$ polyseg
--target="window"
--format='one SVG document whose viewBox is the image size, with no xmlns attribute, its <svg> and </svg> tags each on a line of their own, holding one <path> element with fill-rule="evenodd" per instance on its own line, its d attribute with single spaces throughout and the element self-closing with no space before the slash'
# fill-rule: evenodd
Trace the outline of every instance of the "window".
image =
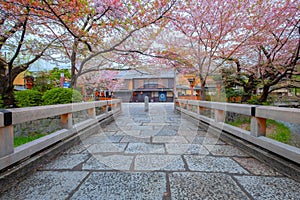
<svg viewBox="0 0 300 200">
<path fill-rule="evenodd" d="M 152 88 L 150 89 L 158 88 L 158 80 L 156 79 L 147 79 L 149 80 L 145 80 L 144 83 L 144 88 L 149 88 L 147 89 Z"/>
</svg>

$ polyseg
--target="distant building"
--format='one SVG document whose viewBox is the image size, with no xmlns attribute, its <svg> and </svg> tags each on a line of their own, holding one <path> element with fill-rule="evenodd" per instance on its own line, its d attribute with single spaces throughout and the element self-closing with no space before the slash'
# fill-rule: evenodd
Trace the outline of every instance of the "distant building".
<svg viewBox="0 0 300 200">
<path fill-rule="evenodd" d="M 176 91 L 177 95 L 176 96 L 180 99 L 186 99 L 201 100 L 200 94 L 201 94 L 200 80 L 198 76 L 194 76 L 194 81 L 193 90 L 191 90 L 191 84 L 185 74 L 178 74 L 176 80 L 177 85 L 176 86 Z M 220 91 L 221 83 L 217 81 L 214 80 L 213 77 L 209 76 L 206 79 L 205 91 L 207 96 L 209 96 L 220 95 Z"/>
<path fill-rule="evenodd" d="M 153 72 L 145 71 L 129 70 L 120 72 L 116 78 L 117 79 L 122 81 L 114 91 L 114 97 L 121 98 L 123 102 L 144 102 L 145 96 L 148 96 L 150 102 L 173 102 L 174 98 L 174 91 L 175 75 L 174 70 L 169 70 L 159 69 Z"/>
<path fill-rule="evenodd" d="M 14 87 L 14 90 L 21 91 L 19 90 L 23 90 L 32 89 L 32 88 L 34 85 L 34 77 L 30 75 L 26 75 L 27 71 L 23 71 L 25 72 L 20 73 L 15 79 L 13 83 Z"/>
</svg>

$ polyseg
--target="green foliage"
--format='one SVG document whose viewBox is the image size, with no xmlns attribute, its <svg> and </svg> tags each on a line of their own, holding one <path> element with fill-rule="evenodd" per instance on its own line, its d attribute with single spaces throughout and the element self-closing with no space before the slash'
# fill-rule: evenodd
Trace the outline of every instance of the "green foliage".
<svg viewBox="0 0 300 200">
<path fill-rule="evenodd" d="M 15 96 L 16 102 L 18 107 L 24 107 L 37 106 L 42 105 L 42 95 L 39 91 L 33 90 L 22 90 L 24 91 L 19 91 L 15 92 Z"/>
<path fill-rule="evenodd" d="M 52 70 L 45 72 L 46 71 L 41 71 L 36 74 L 36 76 L 34 84 L 34 89 L 39 91 L 43 93 L 46 92 L 46 91 L 56 87 L 59 87 L 60 83 L 60 79 L 61 73 L 64 73 L 64 77 L 70 79 L 71 77 L 70 71 L 68 69 L 64 69 L 54 68 Z"/>
<path fill-rule="evenodd" d="M 227 121 L 226 123 L 230 124 L 230 125 L 238 127 L 243 124 L 247 124 L 246 128 L 244 129 L 250 131 L 250 118 L 248 117 L 240 117 L 238 118 L 234 121 Z"/>
<path fill-rule="evenodd" d="M 259 100 L 258 96 L 252 96 L 252 98 L 246 102 L 248 103 L 246 104 L 261 105 L 270 105 L 271 103 L 271 101 L 261 102 Z"/>
<path fill-rule="evenodd" d="M 253 96 L 250 100 L 247 101 L 247 104 L 259 105 L 263 105 L 261 104 L 263 103 L 258 101 L 258 97 L 257 96 Z"/>
<path fill-rule="evenodd" d="M 267 127 L 272 131 L 266 134 L 267 137 L 283 143 L 288 143 L 291 137 L 291 133 L 288 127 L 285 126 L 285 125 L 278 122 L 274 120 L 267 119 L 266 123 Z M 250 118 L 239 118 L 232 122 L 225 122 L 233 126 L 239 127 L 242 125 L 246 125 L 245 128 L 246 130 L 250 131 Z"/>
<path fill-rule="evenodd" d="M 238 97 L 243 95 L 244 94 L 242 90 L 236 90 L 232 88 L 226 88 L 226 92 L 225 90 L 226 94 L 227 99 L 228 98 L 233 97 Z"/>
<path fill-rule="evenodd" d="M 273 120 L 267 120 L 267 127 L 272 125 L 275 126 L 274 130 L 272 130 L 272 132 L 268 134 L 267 133 L 267 137 L 275 140 L 280 141 L 278 142 L 288 143 L 288 140 L 289 142 L 291 136 L 291 132 L 290 132 L 289 128 L 282 124 Z"/>
<path fill-rule="evenodd" d="M 47 134 L 38 133 L 34 133 L 28 136 L 19 136 L 14 138 L 14 147 L 16 147 L 24 144 L 37 139 L 42 137 L 46 135 Z"/>
<path fill-rule="evenodd" d="M 33 89 L 38 91 L 42 93 L 46 92 L 46 91 L 51 89 L 52 88 L 56 86 L 56 83 L 51 82 L 50 79 L 50 74 L 47 72 L 46 72 L 40 71 L 42 72 L 38 72 L 34 81 L 34 85 Z"/>
<path fill-rule="evenodd" d="M 64 73 L 64 77 L 67 78 L 69 78 L 70 80 L 71 76 L 70 71 L 68 69 L 64 69 L 54 68 L 48 72 L 50 72 L 50 79 L 51 81 L 56 80 L 58 80 L 59 82 L 61 75 L 61 73 Z"/>
<path fill-rule="evenodd" d="M 0 95 L 0 108 L 4 108 L 2 97 Z"/>
<path fill-rule="evenodd" d="M 44 95 L 43 96 L 44 105 L 63 104 L 71 103 L 76 102 L 81 102 L 82 100 L 82 96 L 79 91 L 71 89 L 72 88 L 53 88 L 53 89 L 46 91 Z"/>
</svg>

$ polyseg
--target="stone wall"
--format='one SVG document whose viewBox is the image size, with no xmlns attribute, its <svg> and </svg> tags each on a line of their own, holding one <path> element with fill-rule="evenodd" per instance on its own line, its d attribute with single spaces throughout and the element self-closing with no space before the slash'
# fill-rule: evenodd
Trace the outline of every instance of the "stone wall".
<svg viewBox="0 0 300 200">
<path fill-rule="evenodd" d="M 14 126 L 14 137 L 23 136 L 27 136 L 40 133 L 45 134 L 49 134 L 61 129 L 62 129 L 62 127 L 60 123 L 60 116 L 54 116 L 56 117 L 51 117 L 23 123 L 15 125 Z M 87 109 L 82 111 L 76 112 L 73 113 L 73 125 L 88 119 L 89 118 Z M 99 115 L 105 112 L 102 108 L 97 108 L 96 111 L 96 115 Z"/>
</svg>

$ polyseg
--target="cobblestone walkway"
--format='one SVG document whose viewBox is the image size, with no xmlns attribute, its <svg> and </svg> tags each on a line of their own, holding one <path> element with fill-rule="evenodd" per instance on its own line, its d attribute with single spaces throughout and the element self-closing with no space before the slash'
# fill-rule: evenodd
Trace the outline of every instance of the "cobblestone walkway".
<svg viewBox="0 0 300 200">
<path fill-rule="evenodd" d="M 231 145 L 219 140 L 217 136 L 185 119 L 173 112 L 173 104 L 167 104 L 151 103 L 149 112 L 144 112 L 144 104 L 123 104 L 122 113 L 110 124 L 104 128 L 100 128 L 98 133 L 82 140 L 82 144 L 75 146 L 44 166 L 40 167 L 38 171 L 0 196 L 0 199 L 107 199 L 147 199 L 151 200 L 160 199 L 275 199 L 300 199 L 300 183 L 286 177 Z"/>
</svg>

